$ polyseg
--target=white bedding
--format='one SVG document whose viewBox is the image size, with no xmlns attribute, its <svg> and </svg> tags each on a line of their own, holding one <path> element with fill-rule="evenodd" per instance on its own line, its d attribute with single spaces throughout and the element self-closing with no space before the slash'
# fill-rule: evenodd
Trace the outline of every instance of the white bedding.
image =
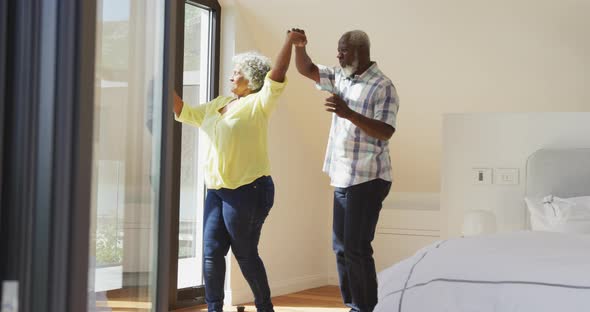
<svg viewBox="0 0 590 312">
<path fill-rule="evenodd" d="M 374 312 L 432 312 L 437 311 L 460 312 L 485 312 L 489 311 L 502 312 L 567 312 L 590 312 L 590 235 L 538 232 L 519 232 L 513 233 L 454 239 L 438 242 L 421 250 L 411 257 L 379 273 L 379 302 Z"/>
</svg>

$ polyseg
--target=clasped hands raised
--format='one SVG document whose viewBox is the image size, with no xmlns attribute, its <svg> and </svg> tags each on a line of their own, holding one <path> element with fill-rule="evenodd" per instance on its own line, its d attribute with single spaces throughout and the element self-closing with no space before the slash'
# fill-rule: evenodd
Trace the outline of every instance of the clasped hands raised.
<svg viewBox="0 0 590 312">
<path fill-rule="evenodd" d="M 332 93 L 330 97 L 326 98 L 324 105 L 326 111 L 334 113 L 341 118 L 350 119 L 354 112 L 343 99 L 336 94 Z M 305 47 L 307 44 L 307 37 L 303 29 L 293 28 L 287 31 L 287 40 L 296 47 Z"/>
</svg>

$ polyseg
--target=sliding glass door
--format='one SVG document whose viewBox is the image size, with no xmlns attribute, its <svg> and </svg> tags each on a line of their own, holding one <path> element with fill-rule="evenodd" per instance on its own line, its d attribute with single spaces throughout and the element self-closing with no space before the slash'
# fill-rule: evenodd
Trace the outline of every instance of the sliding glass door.
<svg viewBox="0 0 590 312">
<path fill-rule="evenodd" d="M 92 162 L 90 247 L 89 260 L 89 310 L 128 311 L 155 311 L 154 305 L 157 285 L 158 217 L 160 206 L 160 175 L 162 132 L 164 53 L 164 43 L 165 9 L 164 0 L 133 1 L 129 0 L 99 0 L 97 13 L 96 50 L 94 94 L 94 125 Z"/>
<path fill-rule="evenodd" d="M 203 294 L 201 273 L 203 179 L 198 165 L 205 143 L 197 129 L 185 127 L 173 120 L 171 101 L 173 89 L 194 105 L 208 101 L 218 94 L 220 7 L 216 0 L 185 1 L 181 0 L 20 0 L 0 2 L 0 159 L 0 267 L 0 282 L 19 291 L 11 292 L 10 305 L 3 305 L 3 310 L 17 306 L 20 312 L 143 311 L 168 311 L 174 308 L 202 303 Z"/>
<path fill-rule="evenodd" d="M 165 1 L 99 0 L 97 13 L 94 97 L 94 123 L 91 192 L 91 213 L 89 267 L 89 309 L 113 311 L 155 311 L 156 291 L 167 293 L 170 309 L 203 303 L 204 292 L 202 284 L 202 212 L 204 197 L 203 177 L 198 165 L 205 143 L 197 129 L 175 123 L 167 107 L 163 106 L 163 90 L 174 84 L 176 90 L 187 102 L 195 105 L 206 102 L 217 94 L 218 51 L 219 39 L 219 5 L 215 2 L 192 2 L 176 1 L 174 33 L 176 54 L 175 81 L 164 80 L 165 28 Z M 170 285 L 165 289 L 157 283 L 164 259 L 168 261 L 168 276 Z M 162 227 L 161 213 L 170 214 L 170 225 Z M 170 240 L 162 240 L 161 229 L 168 229 Z"/>
</svg>

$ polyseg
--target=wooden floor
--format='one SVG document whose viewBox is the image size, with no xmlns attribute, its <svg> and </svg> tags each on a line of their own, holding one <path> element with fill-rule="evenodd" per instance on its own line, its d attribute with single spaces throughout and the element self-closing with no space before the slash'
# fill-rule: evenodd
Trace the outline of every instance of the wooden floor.
<svg viewBox="0 0 590 312">
<path fill-rule="evenodd" d="M 275 312 L 347 312 L 351 309 L 345 307 L 342 302 L 338 286 L 323 286 L 325 287 L 316 288 L 282 296 L 274 297 L 272 301 L 275 307 Z M 196 308 L 176 310 L 173 312 L 207 312 L 206 306 L 200 308 Z M 246 312 L 255 312 L 256 309 L 253 303 L 244 304 Z M 225 307 L 223 311 L 233 312 L 237 311 L 237 307 Z"/>
<path fill-rule="evenodd" d="M 325 286 L 273 298 L 273 303 L 275 307 L 275 312 L 348 312 L 349 310 L 342 303 L 338 286 Z M 97 311 L 122 312 L 144 312 L 151 311 L 151 302 L 133 302 L 125 300 L 125 293 L 118 298 L 112 298 L 110 295 L 108 302 L 97 302 Z M 172 312 L 207 312 L 206 306 L 181 309 Z M 256 309 L 253 303 L 243 304 L 246 312 L 255 312 Z M 224 308 L 224 311 L 231 312 L 237 311 L 237 306 L 229 306 Z M 135 298 L 139 294 L 133 294 Z"/>
</svg>

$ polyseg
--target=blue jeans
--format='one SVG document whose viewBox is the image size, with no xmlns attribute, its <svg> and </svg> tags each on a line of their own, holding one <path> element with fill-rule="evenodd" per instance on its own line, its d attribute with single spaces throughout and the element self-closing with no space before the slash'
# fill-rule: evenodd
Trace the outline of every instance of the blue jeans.
<svg viewBox="0 0 590 312">
<path fill-rule="evenodd" d="M 377 303 L 377 279 L 371 243 L 374 237 L 376 226 L 383 201 L 389 192 L 392 183 L 381 179 L 377 179 L 345 188 L 335 188 L 334 194 L 333 229 L 333 248 L 336 254 L 337 268 L 339 276 L 340 288 L 344 304 L 351 308 L 351 311 L 369 312 L 373 310 Z"/>
<path fill-rule="evenodd" d="M 231 247 L 243 274 L 250 286 L 255 298 L 255 304 L 259 312 L 273 312 L 273 307 L 265 267 L 258 253 L 258 245 L 262 226 L 274 202 L 274 185 L 271 176 L 264 176 L 251 183 L 235 189 L 221 189 L 217 190 L 209 189 L 207 193 L 204 211 L 204 261 L 203 265 L 206 296 L 209 312 L 218 312 L 222 311 L 224 295 L 225 265 L 225 257 Z"/>
</svg>

